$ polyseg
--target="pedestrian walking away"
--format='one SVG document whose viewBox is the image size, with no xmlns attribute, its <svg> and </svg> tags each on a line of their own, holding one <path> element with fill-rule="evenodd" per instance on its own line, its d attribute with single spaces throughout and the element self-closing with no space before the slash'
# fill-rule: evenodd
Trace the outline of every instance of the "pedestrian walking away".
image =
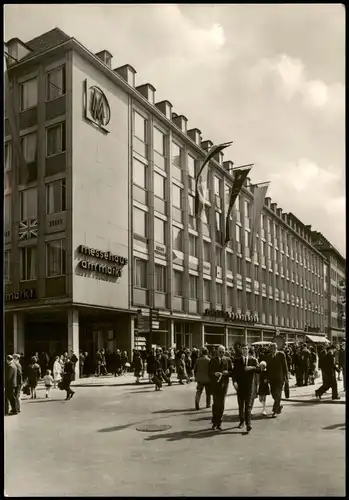
<svg viewBox="0 0 349 500">
<path fill-rule="evenodd" d="M 323 385 L 319 389 L 315 391 L 315 396 L 320 400 L 322 396 L 328 389 L 332 388 L 332 399 L 337 400 L 339 399 L 336 375 L 340 370 L 335 361 L 335 356 L 336 346 L 332 345 L 328 347 L 326 355 L 321 357 L 319 362 L 319 366 L 322 372 L 323 378 Z"/>
<path fill-rule="evenodd" d="M 222 430 L 222 423 L 225 404 L 225 400 L 229 383 L 229 377 L 231 377 L 233 373 L 233 368 L 231 360 L 225 356 L 225 347 L 221 344 L 217 349 L 218 357 L 212 358 L 209 364 L 209 372 L 211 392 L 213 396 L 212 417 L 212 430 L 219 429 L 217 430 Z"/>
<path fill-rule="evenodd" d="M 233 376 L 232 374 L 233 384 L 237 392 L 237 396 L 239 409 L 239 428 L 242 428 L 245 422 L 247 432 L 252 431 L 251 420 L 251 413 L 254 400 L 257 394 L 256 374 L 259 369 L 257 360 L 255 357 L 249 356 L 249 348 L 247 344 L 242 347 L 242 356 L 238 358 L 234 361 Z"/>
<path fill-rule="evenodd" d="M 196 359 L 194 369 L 194 373 L 197 384 L 195 399 L 195 409 L 198 410 L 200 409 L 200 401 L 203 390 L 205 390 L 206 400 L 206 408 L 210 408 L 211 404 L 210 384 L 209 367 L 210 359 L 208 356 L 208 348 L 203 347 L 201 351 L 201 356 Z"/>
<path fill-rule="evenodd" d="M 273 412 L 272 416 L 274 419 L 277 415 L 281 414 L 283 406 L 281 404 L 282 391 L 285 381 L 288 376 L 287 368 L 287 364 L 286 360 L 285 353 L 277 350 L 277 346 L 274 342 L 271 346 L 271 354 L 268 355 L 267 359 L 267 363 L 266 380 L 269 382 L 271 390 L 271 394 L 274 401 L 273 408 Z"/>
<path fill-rule="evenodd" d="M 49 394 L 51 389 L 54 384 L 54 380 L 51 373 L 51 370 L 47 369 L 44 378 L 43 378 L 45 386 L 45 394 L 46 398 L 49 398 Z"/>
</svg>

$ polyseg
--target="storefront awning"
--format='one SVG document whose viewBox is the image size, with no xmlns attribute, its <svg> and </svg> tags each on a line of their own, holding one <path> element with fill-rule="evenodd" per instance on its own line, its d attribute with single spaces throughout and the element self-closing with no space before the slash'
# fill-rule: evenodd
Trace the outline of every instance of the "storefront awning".
<svg viewBox="0 0 349 500">
<path fill-rule="evenodd" d="M 306 338 L 312 342 L 317 343 L 330 343 L 330 342 L 325 336 L 317 335 L 306 335 Z"/>
</svg>

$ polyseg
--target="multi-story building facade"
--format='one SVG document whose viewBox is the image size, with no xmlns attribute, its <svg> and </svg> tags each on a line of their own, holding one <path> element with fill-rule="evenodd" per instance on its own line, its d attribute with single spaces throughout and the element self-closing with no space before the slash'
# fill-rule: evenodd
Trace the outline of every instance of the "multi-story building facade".
<svg viewBox="0 0 349 500">
<path fill-rule="evenodd" d="M 316 231 L 312 231 L 312 245 L 326 257 L 327 261 L 325 273 L 325 279 L 327 290 L 327 298 L 325 322 L 327 336 L 335 342 L 345 338 L 346 318 L 346 260 L 334 246 L 326 239 L 324 235 Z"/>
<path fill-rule="evenodd" d="M 23 352 L 45 350 L 52 353 L 68 349 L 120 348 L 130 350 L 150 335 L 140 329 L 139 309 L 145 316 L 151 307 L 159 310 L 159 327 L 152 335 L 153 344 L 194 346 L 209 343 L 230 345 L 237 341 L 271 340 L 278 328 L 290 341 L 303 338 L 305 325 L 324 331 L 324 256 L 311 245 L 311 231 L 292 214 L 286 214 L 266 197 L 254 256 L 250 255 L 253 197 L 253 187 L 248 179 L 239 196 L 230 221 L 234 240 L 224 247 L 224 226 L 232 181 L 232 163 L 219 154 L 209 165 L 207 198 L 202 221 L 194 217 L 195 176 L 199 165 L 212 144 L 209 140 L 202 141 L 200 129 L 188 128 L 186 116 L 173 113 L 170 101 L 155 102 L 155 89 L 150 83 L 135 87 L 135 68 L 125 65 L 112 70 L 110 53 L 106 50 L 94 55 L 74 39 L 55 29 L 25 44 L 14 38 L 7 43 L 10 64 L 8 74 L 27 170 L 19 169 L 7 113 L 5 119 L 5 243 L 6 341 L 8 348 Z"/>
</svg>

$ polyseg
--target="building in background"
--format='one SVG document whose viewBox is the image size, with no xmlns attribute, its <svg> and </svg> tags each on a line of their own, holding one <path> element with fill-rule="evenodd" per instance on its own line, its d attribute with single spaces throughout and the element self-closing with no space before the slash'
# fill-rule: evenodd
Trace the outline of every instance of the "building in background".
<svg viewBox="0 0 349 500">
<path fill-rule="evenodd" d="M 286 214 L 266 197 L 254 258 L 250 256 L 251 220 L 253 201 L 253 187 L 248 179 L 238 198 L 231 220 L 233 240 L 224 248 L 224 227 L 232 180 L 232 162 L 224 160 L 222 152 L 210 163 L 206 204 L 202 223 L 194 217 L 195 176 L 199 165 L 212 145 L 210 140 L 202 140 L 199 128 L 188 129 L 186 116 L 173 112 L 170 101 L 155 102 L 156 89 L 148 83 L 136 87 L 134 68 L 127 64 L 112 70 L 112 56 L 106 49 L 95 55 L 57 28 L 24 44 L 17 38 L 7 42 L 11 96 L 19 123 L 21 145 L 28 167 L 24 173 L 15 159 L 15 141 L 8 103 L 5 119 L 5 328 L 7 349 L 23 352 L 45 351 L 54 354 L 68 349 L 93 351 L 98 347 L 129 350 L 149 340 L 149 309 L 159 310 L 151 340 L 152 344 L 194 347 L 205 343 L 230 345 L 238 341 L 272 340 L 277 328 L 291 341 L 303 339 L 306 326 L 323 333 L 325 327 L 326 281 L 324 277 L 326 258 L 312 243 L 312 231 L 292 214 Z"/>
<path fill-rule="evenodd" d="M 346 319 L 346 260 L 334 246 L 326 239 L 324 235 L 316 231 L 312 231 L 312 245 L 325 256 L 327 261 L 327 266 L 325 280 L 327 283 L 327 295 L 326 314 L 327 318 L 326 332 L 331 340 L 338 341 L 345 337 Z"/>
</svg>

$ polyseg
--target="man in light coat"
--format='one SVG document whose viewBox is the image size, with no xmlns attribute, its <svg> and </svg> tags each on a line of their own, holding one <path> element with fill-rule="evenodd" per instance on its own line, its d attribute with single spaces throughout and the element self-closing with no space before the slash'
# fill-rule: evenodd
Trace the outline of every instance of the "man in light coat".
<svg viewBox="0 0 349 500">
<path fill-rule="evenodd" d="M 208 356 L 208 348 L 203 347 L 201 351 L 201 356 L 197 358 L 195 363 L 194 370 L 195 377 L 197 384 L 197 388 L 195 398 L 195 409 L 198 410 L 200 409 L 200 399 L 203 391 L 205 388 L 206 400 L 206 408 L 210 408 L 211 404 L 210 382 L 209 371 L 209 367 L 210 359 Z"/>
<path fill-rule="evenodd" d="M 5 369 L 5 416 L 10 414 L 15 415 L 17 414 L 15 396 L 15 391 L 17 387 L 17 368 L 13 360 L 13 356 L 8 355 L 6 360 Z M 11 412 L 9 411 L 11 405 Z"/>
<path fill-rule="evenodd" d="M 17 370 L 17 386 L 14 390 L 15 403 L 16 413 L 20 413 L 21 409 L 20 404 L 20 395 L 23 382 L 22 367 L 20 363 L 20 355 L 18 354 L 13 354 L 13 361 L 16 366 Z"/>
</svg>

